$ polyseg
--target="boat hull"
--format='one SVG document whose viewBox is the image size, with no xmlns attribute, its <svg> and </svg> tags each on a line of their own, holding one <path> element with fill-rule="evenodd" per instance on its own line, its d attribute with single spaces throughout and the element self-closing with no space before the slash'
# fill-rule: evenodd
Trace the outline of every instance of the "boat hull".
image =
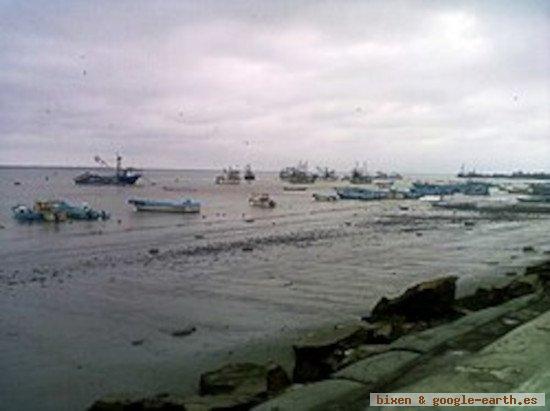
<svg viewBox="0 0 550 411">
<path fill-rule="evenodd" d="M 368 201 L 388 199 L 389 197 L 389 192 L 373 190 L 360 188 L 350 187 L 346 187 L 342 188 L 335 188 L 339 198 L 345 200 L 355 200 Z"/>
<path fill-rule="evenodd" d="M 200 203 L 196 202 L 191 202 L 175 203 L 167 201 L 160 201 L 140 200 L 132 199 L 127 202 L 135 207 L 136 211 L 151 212 L 176 213 L 199 213 L 201 208 Z"/>
<path fill-rule="evenodd" d="M 134 185 L 141 176 L 140 174 L 129 176 L 103 176 L 92 174 L 88 174 L 79 176 L 74 179 L 75 184 L 80 185 Z"/>
</svg>

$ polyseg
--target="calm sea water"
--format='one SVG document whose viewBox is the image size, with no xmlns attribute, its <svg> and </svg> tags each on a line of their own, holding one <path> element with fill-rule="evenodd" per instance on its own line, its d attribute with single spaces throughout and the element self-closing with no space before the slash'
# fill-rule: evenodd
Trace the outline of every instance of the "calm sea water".
<svg viewBox="0 0 550 411">
<path fill-rule="evenodd" d="M 291 192 L 282 190 L 285 184 L 278 180 L 277 172 L 258 172 L 256 181 L 235 186 L 214 185 L 214 178 L 220 171 L 206 170 L 166 171 L 147 171 L 144 178 L 134 186 L 90 186 L 74 184 L 73 178 L 86 170 L 43 168 L 0 168 L 0 223 L 6 228 L 0 232 L 0 241 L 19 241 L 53 237 L 57 240 L 61 237 L 88 233 L 100 230 L 105 233 L 139 231 L 177 226 L 179 230 L 209 221 L 227 222 L 241 220 L 243 216 L 255 218 L 271 218 L 337 207 L 346 207 L 346 204 L 320 204 L 312 201 L 312 192 L 330 192 L 335 185 L 346 183 L 322 182 L 310 187 L 307 192 Z M 77 203 L 85 202 L 94 208 L 105 210 L 111 214 L 111 220 L 106 222 L 76 222 L 72 224 L 20 224 L 11 218 L 11 207 L 17 204 L 31 205 L 39 199 L 63 199 Z M 202 215 L 189 215 L 146 213 L 136 213 L 126 201 L 131 198 L 173 199 L 184 198 L 194 198 L 202 203 Z M 269 192 L 279 204 L 275 210 L 252 209 L 247 202 L 251 193 Z M 420 176 L 410 178 L 446 179 L 453 176 Z"/>
</svg>

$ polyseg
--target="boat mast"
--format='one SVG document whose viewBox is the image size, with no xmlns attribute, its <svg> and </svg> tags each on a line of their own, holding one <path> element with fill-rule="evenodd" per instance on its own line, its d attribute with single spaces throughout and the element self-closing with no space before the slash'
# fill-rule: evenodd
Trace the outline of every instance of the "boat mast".
<svg viewBox="0 0 550 411">
<path fill-rule="evenodd" d="M 119 176 L 120 176 L 121 172 L 121 163 L 122 157 L 118 154 L 120 153 L 116 153 L 116 175 Z"/>
</svg>

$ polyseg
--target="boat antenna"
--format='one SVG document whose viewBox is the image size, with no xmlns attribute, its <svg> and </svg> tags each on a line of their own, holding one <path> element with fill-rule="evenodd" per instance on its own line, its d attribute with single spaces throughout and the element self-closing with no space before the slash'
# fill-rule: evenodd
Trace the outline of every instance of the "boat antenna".
<svg viewBox="0 0 550 411">
<path fill-rule="evenodd" d="M 121 164 L 122 158 L 118 152 L 116 154 L 116 170 L 118 176 L 121 172 Z"/>
<path fill-rule="evenodd" d="M 94 158 L 94 161 L 99 164 L 100 164 L 105 167 L 110 168 L 112 168 L 112 166 L 110 165 L 105 161 L 98 155 L 97 154 Z"/>
</svg>

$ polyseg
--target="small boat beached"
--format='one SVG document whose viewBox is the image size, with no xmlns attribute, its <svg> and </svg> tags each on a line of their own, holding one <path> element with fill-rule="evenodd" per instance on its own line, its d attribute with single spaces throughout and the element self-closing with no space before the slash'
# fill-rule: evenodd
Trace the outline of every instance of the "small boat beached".
<svg viewBox="0 0 550 411">
<path fill-rule="evenodd" d="M 337 187 L 335 189 L 338 195 L 341 199 L 362 200 L 364 201 L 388 199 L 390 196 L 390 191 L 385 191 L 365 188 L 357 187 Z"/>
<path fill-rule="evenodd" d="M 312 196 L 316 202 L 331 202 L 338 201 L 338 195 L 334 194 L 320 193 L 313 193 Z"/>
<path fill-rule="evenodd" d="M 517 199 L 519 202 L 530 203 L 550 203 L 550 196 L 538 195 L 530 195 L 526 196 L 518 196 Z"/>
<path fill-rule="evenodd" d="M 262 208 L 273 208 L 276 206 L 276 202 L 266 193 L 263 193 L 259 194 L 252 194 L 249 199 L 249 204 L 252 206 Z"/>
<path fill-rule="evenodd" d="M 308 190 L 307 189 L 307 187 L 303 186 L 283 186 L 283 190 L 286 191 L 291 191 L 295 192 L 300 191 L 300 192 Z"/>
<path fill-rule="evenodd" d="M 170 199 L 162 200 L 138 199 L 129 199 L 128 203 L 134 206 L 137 211 L 161 212 L 178 213 L 199 213 L 201 208 L 201 203 L 192 199 L 168 200 Z"/>
<path fill-rule="evenodd" d="M 431 203 L 435 203 L 443 201 L 443 196 L 441 195 L 426 195 L 419 198 L 418 199 L 419 201 Z"/>
<path fill-rule="evenodd" d="M 88 204 L 84 203 L 77 205 L 61 200 L 49 200 L 47 201 L 37 201 L 32 208 L 21 204 L 12 207 L 13 217 L 19 221 L 35 221 L 60 222 L 70 220 L 108 220 L 109 214 L 102 210 L 98 211 L 91 208 Z"/>
</svg>

